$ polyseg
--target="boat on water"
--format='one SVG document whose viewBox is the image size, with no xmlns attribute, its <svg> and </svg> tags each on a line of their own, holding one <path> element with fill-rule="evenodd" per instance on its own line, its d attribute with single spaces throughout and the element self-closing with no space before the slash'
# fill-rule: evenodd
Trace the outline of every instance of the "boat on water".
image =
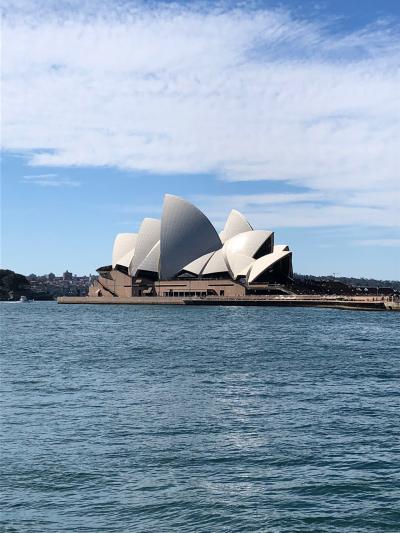
<svg viewBox="0 0 400 533">
<path fill-rule="evenodd" d="M 26 296 L 22 295 L 19 300 L 16 300 L 10 299 L 6 302 L 12 304 L 23 303 L 31 303 L 29 302 L 33 300 L 28 300 L 28 298 Z"/>
</svg>

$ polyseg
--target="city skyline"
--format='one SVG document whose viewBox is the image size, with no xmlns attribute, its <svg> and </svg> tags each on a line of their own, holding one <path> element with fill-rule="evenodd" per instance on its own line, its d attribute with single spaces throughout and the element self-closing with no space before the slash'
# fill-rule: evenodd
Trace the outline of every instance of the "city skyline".
<svg viewBox="0 0 400 533">
<path fill-rule="evenodd" d="M 303 274 L 399 279 L 400 255 L 399 127 L 400 99 L 398 95 L 400 55 L 399 38 L 400 7 L 395 1 L 361 2 L 328 1 L 307 6 L 288 0 L 257 2 L 247 6 L 237 3 L 177 3 L 99 2 L 67 3 L 5 2 L 3 19 L 2 222 L 2 267 L 25 274 L 71 270 L 80 274 L 94 273 L 98 266 L 106 263 L 116 233 L 132 232 L 144 216 L 161 217 L 160 195 L 168 191 L 198 205 L 220 232 L 231 208 L 237 209 L 252 221 L 255 229 L 274 229 L 280 241 L 289 242 L 294 252 L 293 271 Z"/>
</svg>

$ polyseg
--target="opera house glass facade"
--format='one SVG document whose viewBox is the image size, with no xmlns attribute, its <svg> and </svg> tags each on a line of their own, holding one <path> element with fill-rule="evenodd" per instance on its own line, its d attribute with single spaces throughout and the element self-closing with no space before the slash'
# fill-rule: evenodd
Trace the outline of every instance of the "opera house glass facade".
<svg viewBox="0 0 400 533">
<path fill-rule="evenodd" d="M 90 296 L 164 296 L 183 297 L 226 296 L 230 297 L 261 293 L 270 287 L 289 282 L 292 275 L 292 253 L 287 245 L 275 244 L 273 231 L 254 229 L 242 214 L 234 209 L 230 212 L 223 229 L 219 234 L 210 221 L 201 210 L 182 198 L 167 194 L 165 196 L 161 220 L 145 217 L 136 233 L 121 233 L 116 236 L 112 253 L 112 264 L 98 269 L 99 277 L 90 290 Z"/>
</svg>

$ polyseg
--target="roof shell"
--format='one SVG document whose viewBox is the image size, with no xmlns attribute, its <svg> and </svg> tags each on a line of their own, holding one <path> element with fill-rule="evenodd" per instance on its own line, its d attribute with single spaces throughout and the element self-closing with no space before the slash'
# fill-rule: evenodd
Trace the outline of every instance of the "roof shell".
<svg viewBox="0 0 400 533">
<path fill-rule="evenodd" d="M 237 253 L 230 253 L 228 262 L 229 266 L 229 271 L 232 277 L 235 279 L 240 276 L 246 276 L 250 268 L 255 261 L 252 257 L 243 254 Z"/>
<path fill-rule="evenodd" d="M 224 259 L 233 278 L 235 279 L 239 276 L 247 275 L 248 269 L 254 262 L 254 256 L 263 244 L 269 239 L 273 239 L 273 232 L 261 230 L 254 230 L 238 234 L 225 242 L 223 249 Z"/>
<path fill-rule="evenodd" d="M 274 245 L 273 253 L 274 252 L 290 251 L 289 250 L 289 246 L 287 245 Z"/>
<path fill-rule="evenodd" d="M 157 242 L 150 251 L 145 258 L 140 264 L 137 270 L 142 270 L 152 272 L 158 272 L 159 268 L 160 250 L 160 241 Z"/>
<path fill-rule="evenodd" d="M 201 273 L 202 275 L 206 275 L 217 274 L 223 272 L 228 272 L 228 268 L 224 258 L 223 249 L 220 249 L 212 254 L 212 256 L 208 262 L 205 266 Z"/>
<path fill-rule="evenodd" d="M 256 260 L 248 274 L 247 281 L 250 283 L 254 281 L 264 272 L 273 265 L 292 253 L 287 246 L 279 245 L 274 247 L 273 253 L 264 256 Z M 286 250 L 281 248 L 287 248 Z"/>
<path fill-rule="evenodd" d="M 253 230 L 238 234 L 225 242 L 224 247 L 227 256 L 232 253 L 237 253 L 253 257 L 265 242 L 273 237 L 273 232 L 262 230 Z"/>
<path fill-rule="evenodd" d="M 220 238 L 223 243 L 240 233 L 254 230 L 245 217 L 237 210 L 233 209 L 230 213 L 225 224 L 224 228 L 220 234 Z"/>
<path fill-rule="evenodd" d="M 204 268 L 207 264 L 211 257 L 213 256 L 214 252 L 210 252 L 196 259 L 184 267 L 184 270 L 192 273 L 196 275 L 199 275 L 200 273 Z"/>
<path fill-rule="evenodd" d="M 121 233 L 116 235 L 114 242 L 112 256 L 112 267 L 115 268 L 116 264 L 123 264 L 119 262 L 124 258 L 126 263 L 126 257 L 129 253 L 133 254 L 137 240 L 137 233 Z M 124 264 L 123 266 L 129 266 Z"/>
<path fill-rule="evenodd" d="M 160 220 L 151 218 L 145 218 L 142 222 L 139 230 L 135 249 L 135 253 L 129 266 L 129 274 L 135 276 L 139 266 L 149 253 L 154 246 L 160 239 L 160 227 L 161 225 Z"/>
<path fill-rule="evenodd" d="M 197 208 L 193 205 L 179 197 L 171 195 L 165 195 L 161 225 L 160 279 L 170 279 L 180 272 L 188 264 L 203 255 L 221 248 L 221 241 L 214 227 L 205 215 Z"/>
<path fill-rule="evenodd" d="M 121 258 L 119 258 L 116 264 L 119 265 L 123 266 L 128 268 L 131 262 L 132 258 L 134 254 L 134 249 L 133 249 L 129 251 Z"/>
</svg>

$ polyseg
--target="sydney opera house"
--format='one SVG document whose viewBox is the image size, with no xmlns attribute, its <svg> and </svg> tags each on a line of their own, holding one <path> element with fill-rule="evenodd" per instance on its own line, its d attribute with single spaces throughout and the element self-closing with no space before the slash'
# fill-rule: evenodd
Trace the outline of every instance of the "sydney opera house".
<svg viewBox="0 0 400 533">
<path fill-rule="evenodd" d="M 98 269 L 99 277 L 90 289 L 89 296 L 109 296 L 120 297 L 143 296 L 181 297 L 234 297 L 255 294 L 267 294 L 272 288 L 290 281 L 292 276 L 292 253 L 287 245 L 275 244 L 273 231 L 254 229 L 242 214 L 235 210 L 231 211 L 222 230 L 219 234 L 204 213 L 181 197 L 165 194 L 161 220 L 149 218 L 143 220 L 137 233 L 121 233 L 116 236 L 112 254 L 112 264 Z"/>
</svg>

